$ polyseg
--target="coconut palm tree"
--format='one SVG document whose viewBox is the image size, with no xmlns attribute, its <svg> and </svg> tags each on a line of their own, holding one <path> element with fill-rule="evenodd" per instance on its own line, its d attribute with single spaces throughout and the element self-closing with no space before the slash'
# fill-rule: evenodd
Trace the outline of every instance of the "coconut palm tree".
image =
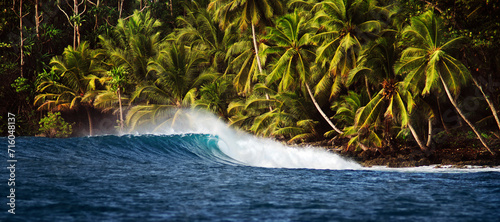
<svg viewBox="0 0 500 222">
<path fill-rule="evenodd" d="M 358 82 L 364 81 L 365 88 L 370 100 L 372 99 L 371 90 L 373 89 L 378 90 L 381 82 L 386 79 L 392 79 L 396 78 L 394 71 L 394 64 L 397 62 L 400 50 L 398 50 L 395 33 L 391 32 L 366 44 L 359 57 L 358 56 L 357 66 L 349 71 L 346 81 L 346 86 L 350 86 Z"/>
<path fill-rule="evenodd" d="M 255 84 L 266 77 L 260 73 L 257 67 L 257 57 L 252 48 L 252 40 L 244 36 L 241 40 L 236 42 L 229 47 L 226 56 L 226 61 L 228 62 L 228 66 L 224 74 L 224 75 L 229 77 L 233 79 L 233 84 L 238 93 L 242 95 L 247 95 L 251 93 Z M 265 44 L 260 44 L 258 48 L 263 49 L 267 48 Z M 262 59 L 265 61 L 265 57 Z"/>
<path fill-rule="evenodd" d="M 150 62 L 148 68 L 150 72 L 155 73 L 151 76 L 157 76 L 156 80 L 150 84 L 145 84 L 138 87 L 131 98 L 131 102 L 140 101 L 142 100 L 144 104 L 137 105 L 131 108 L 127 114 L 126 121 L 131 130 L 143 123 L 152 123 L 159 126 L 168 121 L 172 114 L 171 108 L 185 108 L 191 105 L 196 97 L 197 87 L 203 83 L 204 78 L 214 78 L 210 75 L 200 77 L 200 72 L 198 64 L 205 61 L 194 52 L 185 51 L 184 46 L 170 45 L 168 49 L 161 51 L 159 56 L 154 60 Z"/>
<path fill-rule="evenodd" d="M 367 128 L 371 124 L 380 123 L 393 124 L 395 121 L 401 123 L 400 128 L 408 127 L 422 151 L 428 153 L 428 147 L 423 144 L 416 131 L 413 122 L 410 117 L 412 108 L 415 103 L 413 96 L 401 85 L 394 71 L 394 66 L 398 59 L 399 53 L 395 35 L 391 32 L 367 44 L 358 58 L 357 66 L 349 72 L 346 85 L 349 86 L 359 79 L 363 79 L 365 83 L 370 101 L 366 106 L 360 108 L 353 128 L 350 128 L 349 132 L 354 133 L 366 131 L 363 127 Z M 374 98 L 370 95 L 370 84 L 376 86 L 380 84 L 381 88 Z M 391 133 L 387 126 L 384 132 L 386 135 Z M 364 122 L 364 125 L 358 126 L 360 122 Z M 410 107 L 406 106 L 408 101 Z M 382 121 L 377 120 L 382 117 Z M 384 110 L 384 115 L 381 114 Z"/>
<path fill-rule="evenodd" d="M 316 87 L 316 94 L 327 91 L 330 92 L 330 98 L 336 95 L 340 92 L 341 86 L 345 83 L 350 70 L 355 68 L 361 51 L 364 44 L 378 36 L 383 30 L 385 25 L 379 18 L 390 16 L 389 11 L 385 8 L 377 6 L 375 1 L 365 0 L 329 0 L 316 3 L 312 9 L 315 13 L 314 21 L 319 31 L 313 38 L 321 45 L 317 49 L 316 56 L 316 61 L 323 66 L 328 66 L 328 73 L 318 73 L 316 78 L 320 79 Z"/>
<path fill-rule="evenodd" d="M 153 79 L 153 77 L 148 75 L 148 64 L 149 60 L 156 57 L 162 48 L 163 43 L 160 38 L 160 33 L 158 29 L 161 25 L 161 22 L 151 17 L 150 12 L 142 13 L 136 11 L 128 20 L 119 19 L 118 23 L 109 36 L 99 36 L 101 44 L 109 56 L 113 64 L 119 66 L 123 66 L 130 75 L 130 80 L 138 83 Z"/>
<path fill-rule="evenodd" d="M 373 126 L 377 126 L 384 125 L 380 123 L 386 123 L 384 131 L 385 135 L 390 137 L 390 125 L 395 122 L 400 123 L 400 128 L 408 127 L 421 150 L 425 153 L 429 154 L 429 149 L 422 141 L 418 135 L 413 125 L 411 117 L 415 103 L 412 94 L 404 88 L 402 82 L 398 82 L 393 79 L 387 79 L 382 82 L 382 89 L 364 106 L 357 110 L 353 127 L 345 133 L 348 135 L 351 133 L 358 134 L 350 140 L 353 141 L 360 138 L 355 138 L 369 131 L 370 139 L 375 139 L 376 143 L 380 148 L 381 142 L 380 137 L 373 137 L 374 129 L 368 130 Z"/>
<path fill-rule="evenodd" d="M 104 112 L 111 110 L 114 110 L 118 112 L 118 119 L 120 130 L 120 134 L 124 129 L 124 114 L 123 107 L 122 103 L 128 103 L 129 99 L 127 95 L 124 95 L 124 90 L 128 84 L 126 77 L 128 73 L 124 66 L 116 66 L 111 68 L 111 70 L 107 72 L 107 89 L 100 92 L 96 97 L 94 101 L 94 106 L 101 109 Z"/>
<path fill-rule="evenodd" d="M 227 108 L 229 104 L 234 95 L 234 91 L 231 86 L 231 82 L 223 77 L 218 77 L 215 81 L 209 82 L 201 86 L 199 92 L 199 98 L 195 101 L 194 106 L 196 108 L 202 108 L 210 111 L 217 114 L 221 117 L 226 119 L 230 116 L 228 116 Z"/>
<path fill-rule="evenodd" d="M 265 53 L 277 54 L 279 58 L 273 66 L 271 73 L 267 76 L 266 80 L 269 85 L 279 81 L 278 88 L 278 92 L 290 90 L 292 91 L 297 87 L 305 87 L 310 98 L 318 111 L 331 127 L 341 134 L 343 132 L 335 126 L 321 109 L 319 105 L 315 99 L 309 86 L 310 76 L 310 69 L 313 64 L 315 57 L 315 48 L 310 39 L 313 30 L 305 23 L 305 19 L 299 16 L 298 11 L 294 12 L 296 13 L 285 15 L 277 21 L 276 28 L 271 28 L 268 35 L 265 39 L 269 40 L 271 47 Z"/>
<path fill-rule="evenodd" d="M 284 12 L 284 8 L 282 2 L 279 0 L 212 0 L 208 6 L 209 11 L 210 10 L 214 9 L 216 17 L 219 21 L 220 27 L 223 29 L 234 23 L 238 27 L 242 30 L 244 30 L 251 26 L 254 51 L 256 56 L 257 64 L 260 73 L 262 73 L 262 65 L 260 61 L 255 27 L 261 25 L 270 24 L 272 17 L 278 15 Z"/>
<path fill-rule="evenodd" d="M 191 2 L 185 4 L 185 16 L 177 18 L 177 23 L 180 28 L 175 30 L 172 34 L 172 38 L 175 38 L 178 44 L 184 44 L 193 50 L 196 50 L 207 58 L 207 66 L 211 66 L 218 72 L 222 73 L 226 70 L 225 57 L 229 46 L 236 40 L 235 30 L 234 26 L 226 27 L 224 30 L 220 29 L 213 12 L 202 7 L 196 2 Z"/>
<path fill-rule="evenodd" d="M 89 126 L 89 135 L 93 135 L 92 124 L 92 120 L 90 110 L 93 106 L 93 99 L 97 93 L 96 89 L 101 88 L 105 80 L 99 76 L 104 72 L 100 67 L 103 55 L 96 51 L 89 49 L 87 42 L 84 42 L 76 48 L 69 46 L 65 49 L 61 57 L 54 57 L 50 63 L 52 70 L 60 77 L 55 80 L 45 80 L 40 83 L 37 88 L 38 95 L 35 98 L 34 104 L 39 106 L 38 110 L 49 110 L 54 111 L 75 110 L 81 107 L 85 108 L 87 114 Z"/>
<path fill-rule="evenodd" d="M 423 95 L 431 93 L 431 91 L 438 92 L 443 89 L 451 103 L 458 113 L 474 132 L 483 145 L 490 153 L 494 154 L 477 130 L 467 118 L 456 103 L 453 95 L 458 95 L 460 87 L 466 84 L 471 78 L 470 74 L 465 65 L 453 57 L 450 53 L 460 42 L 462 38 L 455 38 L 450 40 L 446 40 L 443 35 L 445 32 L 443 28 L 441 19 L 432 11 L 428 11 L 421 15 L 411 18 L 411 24 L 405 27 L 402 34 L 410 41 L 412 46 L 405 49 L 402 53 L 400 62 L 396 65 L 396 72 L 405 76 L 405 83 L 407 87 L 415 93 L 419 93 Z"/>
<path fill-rule="evenodd" d="M 255 92 L 243 101 L 232 101 L 228 108 L 228 112 L 232 115 L 230 119 L 230 124 L 262 136 L 273 136 L 288 140 L 290 142 L 295 142 L 301 140 L 306 140 L 314 137 L 316 138 L 320 136 L 314 127 L 317 123 L 308 116 L 308 108 L 311 104 L 302 97 L 300 91 L 287 91 L 278 93 L 273 91 L 263 84 L 259 83 L 255 85 Z M 267 110 L 270 105 L 274 107 L 271 111 Z M 268 98 L 264 97 L 267 92 L 270 97 Z"/>
</svg>

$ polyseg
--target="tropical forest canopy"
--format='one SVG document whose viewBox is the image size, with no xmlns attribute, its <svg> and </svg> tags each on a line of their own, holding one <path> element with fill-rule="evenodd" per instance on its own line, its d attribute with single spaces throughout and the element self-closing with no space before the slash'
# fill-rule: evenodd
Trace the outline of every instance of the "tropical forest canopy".
<svg viewBox="0 0 500 222">
<path fill-rule="evenodd" d="M 381 149 L 408 140 L 415 141 L 423 152 L 428 152 L 435 133 L 456 128 L 470 130 L 489 151 L 487 137 L 500 133 L 500 122 L 497 114 L 500 101 L 500 2 L 484 0 L 415 0 L 411 1 L 371 0 L 207 0 L 203 1 L 137 0 L 18 0 L 0 2 L 0 72 L 3 80 L 0 84 L 1 118 L 5 120 L 8 112 L 16 114 L 17 133 L 24 136 L 39 134 L 39 120 L 54 112 L 61 112 L 67 121 L 76 122 L 74 135 L 92 135 L 103 131 L 97 124 L 102 118 L 113 118 L 112 131 L 129 132 L 142 126 L 171 124 L 176 115 L 184 115 L 171 108 L 189 108 L 209 110 L 233 126 L 259 135 L 273 137 L 292 142 L 298 142 L 337 138 L 344 138 L 350 147 L 361 149 Z M 6 135 L 6 124 L 3 120 L 0 132 Z"/>
</svg>

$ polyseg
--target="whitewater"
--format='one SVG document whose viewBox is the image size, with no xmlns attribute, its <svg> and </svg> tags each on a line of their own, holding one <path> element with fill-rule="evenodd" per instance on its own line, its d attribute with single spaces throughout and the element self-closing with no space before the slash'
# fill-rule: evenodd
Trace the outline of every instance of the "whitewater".
<svg viewBox="0 0 500 222">
<path fill-rule="evenodd" d="M 233 129 L 213 115 L 184 109 L 182 115 L 178 115 L 157 126 L 145 126 L 127 134 L 57 139 L 29 137 L 16 137 L 16 215 L 8 213 L 8 198 L 4 198 L 0 221 L 497 221 L 500 216 L 500 170 L 496 168 L 483 168 L 473 167 L 466 169 L 424 167 L 410 168 L 363 167 L 355 162 L 321 148 L 309 147 L 291 147 L 270 139 L 256 137 Z M 9 196 L 7 155 L 2 155 L 1 161 L 5 166 L 0 175 L 5 180 L 0 185 L 0 191 Z M 1 138 L 1 144 L 7 144 L 7 138 Z"/>
<path fill-rule="evenodd" d="M 160 127 L 146 126 L 132 133 L 136 135 L 175 135 L 198 134 L 215 135 L 218 139 L 218 146 L 221 152 L 230 157 L 233 163 L 257 167 L 282 168 L 299 168 L 322 169 L 361 169 L 360 165 L 352 161 L 344 159 L 339 156 L 324 149 L 312 147 L 290 147 L 268 138 L 259 138 L 231 128 L 224 122 L 213 115 L 202 111 L 182 110 L 183 114 L 178 116 L 175 122 L 170 121 Z"/>
</svg>

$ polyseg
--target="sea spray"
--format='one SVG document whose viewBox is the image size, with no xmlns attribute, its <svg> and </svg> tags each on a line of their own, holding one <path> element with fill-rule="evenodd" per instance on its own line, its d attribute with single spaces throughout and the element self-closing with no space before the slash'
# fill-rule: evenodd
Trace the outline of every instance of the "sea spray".
<svg viewBox="0 0 500 222">
<path fill-rule="evenodd" d="M 294 147 L 286 146 L 279 142 L 266 138 L 261 138 L 230 128 L 228 125 L 212 114 L 201 111 L 183 109 L 172 111 L 172 116 L 156 126 L 143 126 L 138 130 L 134 132 L 139 135 L 145 134 L 166 135 L 179 135 L 192 133 L 203 134 L 210 134 L 219 137 L 218 147 L 221 151 L 239 164 L 259 167 L 278 168 L 298 168 L 321 169 L 362 169 L 360 165 L 352 161 L 344 159 L 338 155 L 321 148 L 311 147 Z"/>
</svg>

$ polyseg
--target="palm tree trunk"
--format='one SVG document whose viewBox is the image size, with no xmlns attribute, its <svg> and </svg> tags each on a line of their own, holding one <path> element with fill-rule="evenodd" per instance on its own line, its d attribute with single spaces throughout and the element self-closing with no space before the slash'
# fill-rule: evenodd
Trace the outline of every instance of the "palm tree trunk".
<svg viewBox="0 0 500 222">
<path fill-rule="evenodd" d="M 365 74 L 365 85 L 367 92 L 368 95 L 369 97 L 370 102 L 372 100 L 372 96 L 370 91 L 369 89 L 369 85 L 367 76 Z"/>
<path fill-rule="evenodd" d="M 122 108 L 121 95 L 121 91 L 119 86 L 118 88 L 118 92 L 117 90 L 118 96 L 119 106 L 120 122 L 120 135 L 123 131 L 123 113 Z"/>
<path fill-rule="evenodd" d="M 479 84 L 474 77 L 471 76 L 472 79 L 474 83 L 479 89 L 481 92 L 483 96 L 487 102 L 497 123 L 497 125 L 499 128 L 500 130 L 500 121 L 496 110 L 493 104 L 489 98 L 486 95 L 482 88 Z"/>
<path fill-rule="evenodd" d="M 77 35 L 77 22 L 75 22 L 77 21 L 73 22 L 73 48 L 76 49 Z M 73 3 L 74 3 L 73 10 L 73 15 L 76 16 L 78 15 L 78 9 L 77 0 L 74 0 Z"/>
<path fill-rule="evenodd" d="M 258 51 L 258 47 L 256 39 L 255 28 L 254 24 L 252 22 L 251 28 L 252 26 L 252 35 L 254 47 L 255 53 L 256 58 L 259 71 L 259 74 L 262 74 L 262 67 Z M 266 99 L 269 100 L 270 98 L 267 92 L 266 93 Z M 272 108 L 273 107 L 269 106 L 269 111 L 272 112 Z"/>
<path fill-rule="evenodd" d="M 486 149 L 493 155 L 495 155 L 495 154 L 488 146 L 479 133 L 469 120 L 467 119 L 463 113 L 458 107 L 456 103 L 453 99 L 451 94 L 443 78 L 440 76 L 441 81 L 444 87 L 446 93 L 450 101 L 458 113 L 466 123 L 467 123 L 477 136 L 478 138 Z"/>
<path fill-rule="evenodd" d="M 38 41 L 40 38 L 39 29 L 40 23 L 40 19 L 39 12 L 38 8 L 39 0 L 35 0 L 35 27 L 37 39 Z"/>
<path fill-rule="evenodd" d="M 433 130 L 432 125 L 432 118 L 429 117 L 428 122 L 428 136 L 426 146 L 428 149 L 431 145 L 432 139 Z"/>
<path fill-rule="evenodd" d="M 311 99 L 313 103 L 318 111 L 322 116 L 335 131 L 340 134 L 343 134 L 343 131 L 342 131 L 335 126 L 326 115 L 322 110 L 319 105 L 315 99 L 313 94 L 312 93 L 308 84 L 306 82 L 305 84 L 306 88 Z"/>
<path fill-rule="evenodd" d="M 119 13 L 119 19 L 121 19 L 123 7 L 124 0 L 120 0 L 119 5 L 118 3 Z"/>
<path fill-rule="evenodd" d="M 21 0 L 19 6 L 19 11 L 20 27 L 19 25 L 20 33 L 20 76 L 23 77 L 24 57 L 24 53 L 23 50 L 24 46 L 23 31 L 23 20 L 22 7 L 23 1 Z"/>
<path fill-rule="evenodd" d="M 251 26 L 252 30 L 252 35 L 254 47 L 255 52 L 256 56 L 257 63 L 259 71 L 259 73 L 262 73 L 262 68 L 258 50 L 258 47 L 256 39 L 255 28 L 254 24 L 252 22 Z"/>
<path fill-rule="evenodd" d="M 438 109 L 440 120 L 443 127 L 446 132 L 447 133 L 449 134 L 450 132 L 443 119 L 442 112 L 441 113 L 441 108 L 439 100 L 439 97 L 436 96 L 436 98 Z"/>
<path fill-rule="evenodd" d="M 408 126 L 413 136 L 420 148 L 424 153 L 428 155 L 429 153 L 428 147 L 426 147 L 420 139 L 418 135 L 412 125 L 410 121 L 408 124 Z"/>
<path fill-rule="evenodd" d="M 86 106 L 85 107 L 87 114 L 89 126 L 89 136 L 92 136 L 93 134 L 92 127 L 93 129 L 92 124 L 92 120 L 89 108 L 90 107 Z"/>
<path fill-rule="evenodd" d="M 173 5 L 172 0 L 170 0 L 170 13 L 172 17 L 173 15 Z"/>
</svg>

